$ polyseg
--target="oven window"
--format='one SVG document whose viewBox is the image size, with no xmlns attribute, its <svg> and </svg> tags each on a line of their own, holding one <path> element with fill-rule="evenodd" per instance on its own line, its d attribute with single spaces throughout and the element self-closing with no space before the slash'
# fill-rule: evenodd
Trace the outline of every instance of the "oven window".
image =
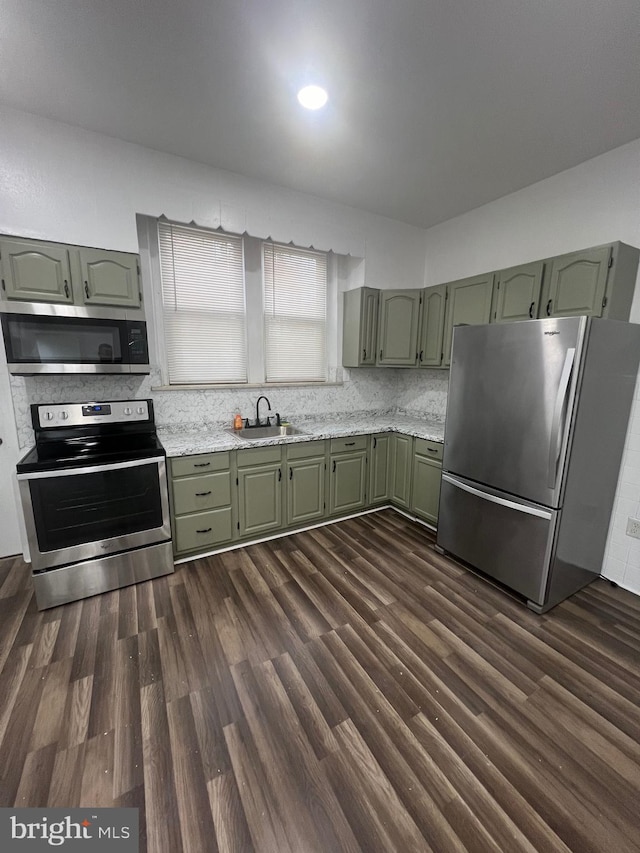
<svg viewBox="0 0 640 853">
<path fill-rule="evenodd" d="M 146 465 L 101 472 L 83 473 L 60 477 L 54 476 L 29 481 L 39 548 L 42 553 L 143 531 L 162 526 L 163 521 L 158 467 L 156 462 Z"/>
<path fill-rule="evenodd" d="M 17 315 L 5 315 L 4 322 L 8 361 L 14 363 L 71 364 L 123 363 L 120 321 L 98 320 L 45 316 Z"/>
</svg>

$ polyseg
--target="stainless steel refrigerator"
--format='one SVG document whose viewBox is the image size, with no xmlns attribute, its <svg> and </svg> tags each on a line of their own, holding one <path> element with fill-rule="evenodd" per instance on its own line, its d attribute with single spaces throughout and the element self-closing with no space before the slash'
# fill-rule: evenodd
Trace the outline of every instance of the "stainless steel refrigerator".
<svg viewBox="0 0 640 853">
<path fill-rule="evenodd" d="M 529 607 L 541 614 L 591 581 L 600 574 L 640 359 L 640 325 L 583 317 L 570 317 L 503 324 L 455 327 L 454 334 L 445 432 L 437 546 L 522 595 Z"/>
</svg>

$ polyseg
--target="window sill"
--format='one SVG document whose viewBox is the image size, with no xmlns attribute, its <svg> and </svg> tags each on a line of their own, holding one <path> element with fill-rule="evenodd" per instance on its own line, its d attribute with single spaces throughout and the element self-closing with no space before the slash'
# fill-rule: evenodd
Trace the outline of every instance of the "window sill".
<svg viewBox="0 0 640 853">
<path fill-rule="evenodd" d="M 209 390 L 226 390 L 230 389 L 237 390 L 243 389 L 250 390 L 263 390 L 281 388 L 298 388 L 311 387 L 315 388 L 334 387 L 340 387 L 344 384 L 343 381 L 306 381 L 302 382 L 263 383 L 257 384 L 242 383 L 230 384 L 180 384 L 152 386 L 151 391 L 186 391 Z"/>
</svg>

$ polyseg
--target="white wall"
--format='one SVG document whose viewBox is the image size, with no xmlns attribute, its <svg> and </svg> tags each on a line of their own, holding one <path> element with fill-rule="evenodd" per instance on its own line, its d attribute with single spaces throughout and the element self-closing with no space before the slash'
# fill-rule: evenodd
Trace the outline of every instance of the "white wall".
<svg viewBox="0 0 640 853">
<path fill-rule="evenodd" d="M 617 240 L 640 247 L 640 139 L 627 145 L 431 229 L 427 231 L 427 284 L 431 285 Z M 625 535 L 627 516 L 640 517 L 640 385 L 637 385 L 602 574 L 640 595 L 640 541 Z M 632 319 L 640 322 L 640 288 L 637 283 L 632 311 Z"/>
<path fill-rule="evenodd" d="M 241 232 L 353 255 L 349 280 L 341 282 L 341 287 L 365 284 L 375 287 L 422 287 L 424 280 L 424 230 L 131 144 L 13 110 L 0 108 L 0 233 L 135 252 L 139 251 L 136 214 L 165 215 L 171 219 Z M 259 394 L 255 391 L 152 392 L 149 379 L 111 382 L 105 377 L 36 377 L 29 379 L 14 377 L 10 385 L 21 445 L 32 442 L 28 405 L 33 402 L 77 401 L 108 393 L 119 397 L 149 395 L 155 398 L 161 423 L 184 412 L 186 419 L 198 415 L 207 422 L 226 420 L 238 410 L 250 415 L 250 404 Z M 272 403 L 283 413 L 345 411 L 385 406 L 393 385 L 355 371 L 350 381 L 313 392 L 282 388 L 272 393 Z"/>
</svg>

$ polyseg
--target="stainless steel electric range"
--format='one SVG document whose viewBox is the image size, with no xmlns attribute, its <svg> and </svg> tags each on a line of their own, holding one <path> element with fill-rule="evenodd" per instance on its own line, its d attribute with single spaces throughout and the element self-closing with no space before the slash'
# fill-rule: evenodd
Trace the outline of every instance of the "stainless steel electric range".
<svg viewBox="0 0 640 853">
<path fill-rule="evenodd" d="M 166 454 L 156 435 L 152 400 L 128 400 L 30 406 L 37 445 L 16 465 L 22 505 L 38 609 L 44 609 L 170 573 L 174 571 L 166 471 Z"/>
</svg>

